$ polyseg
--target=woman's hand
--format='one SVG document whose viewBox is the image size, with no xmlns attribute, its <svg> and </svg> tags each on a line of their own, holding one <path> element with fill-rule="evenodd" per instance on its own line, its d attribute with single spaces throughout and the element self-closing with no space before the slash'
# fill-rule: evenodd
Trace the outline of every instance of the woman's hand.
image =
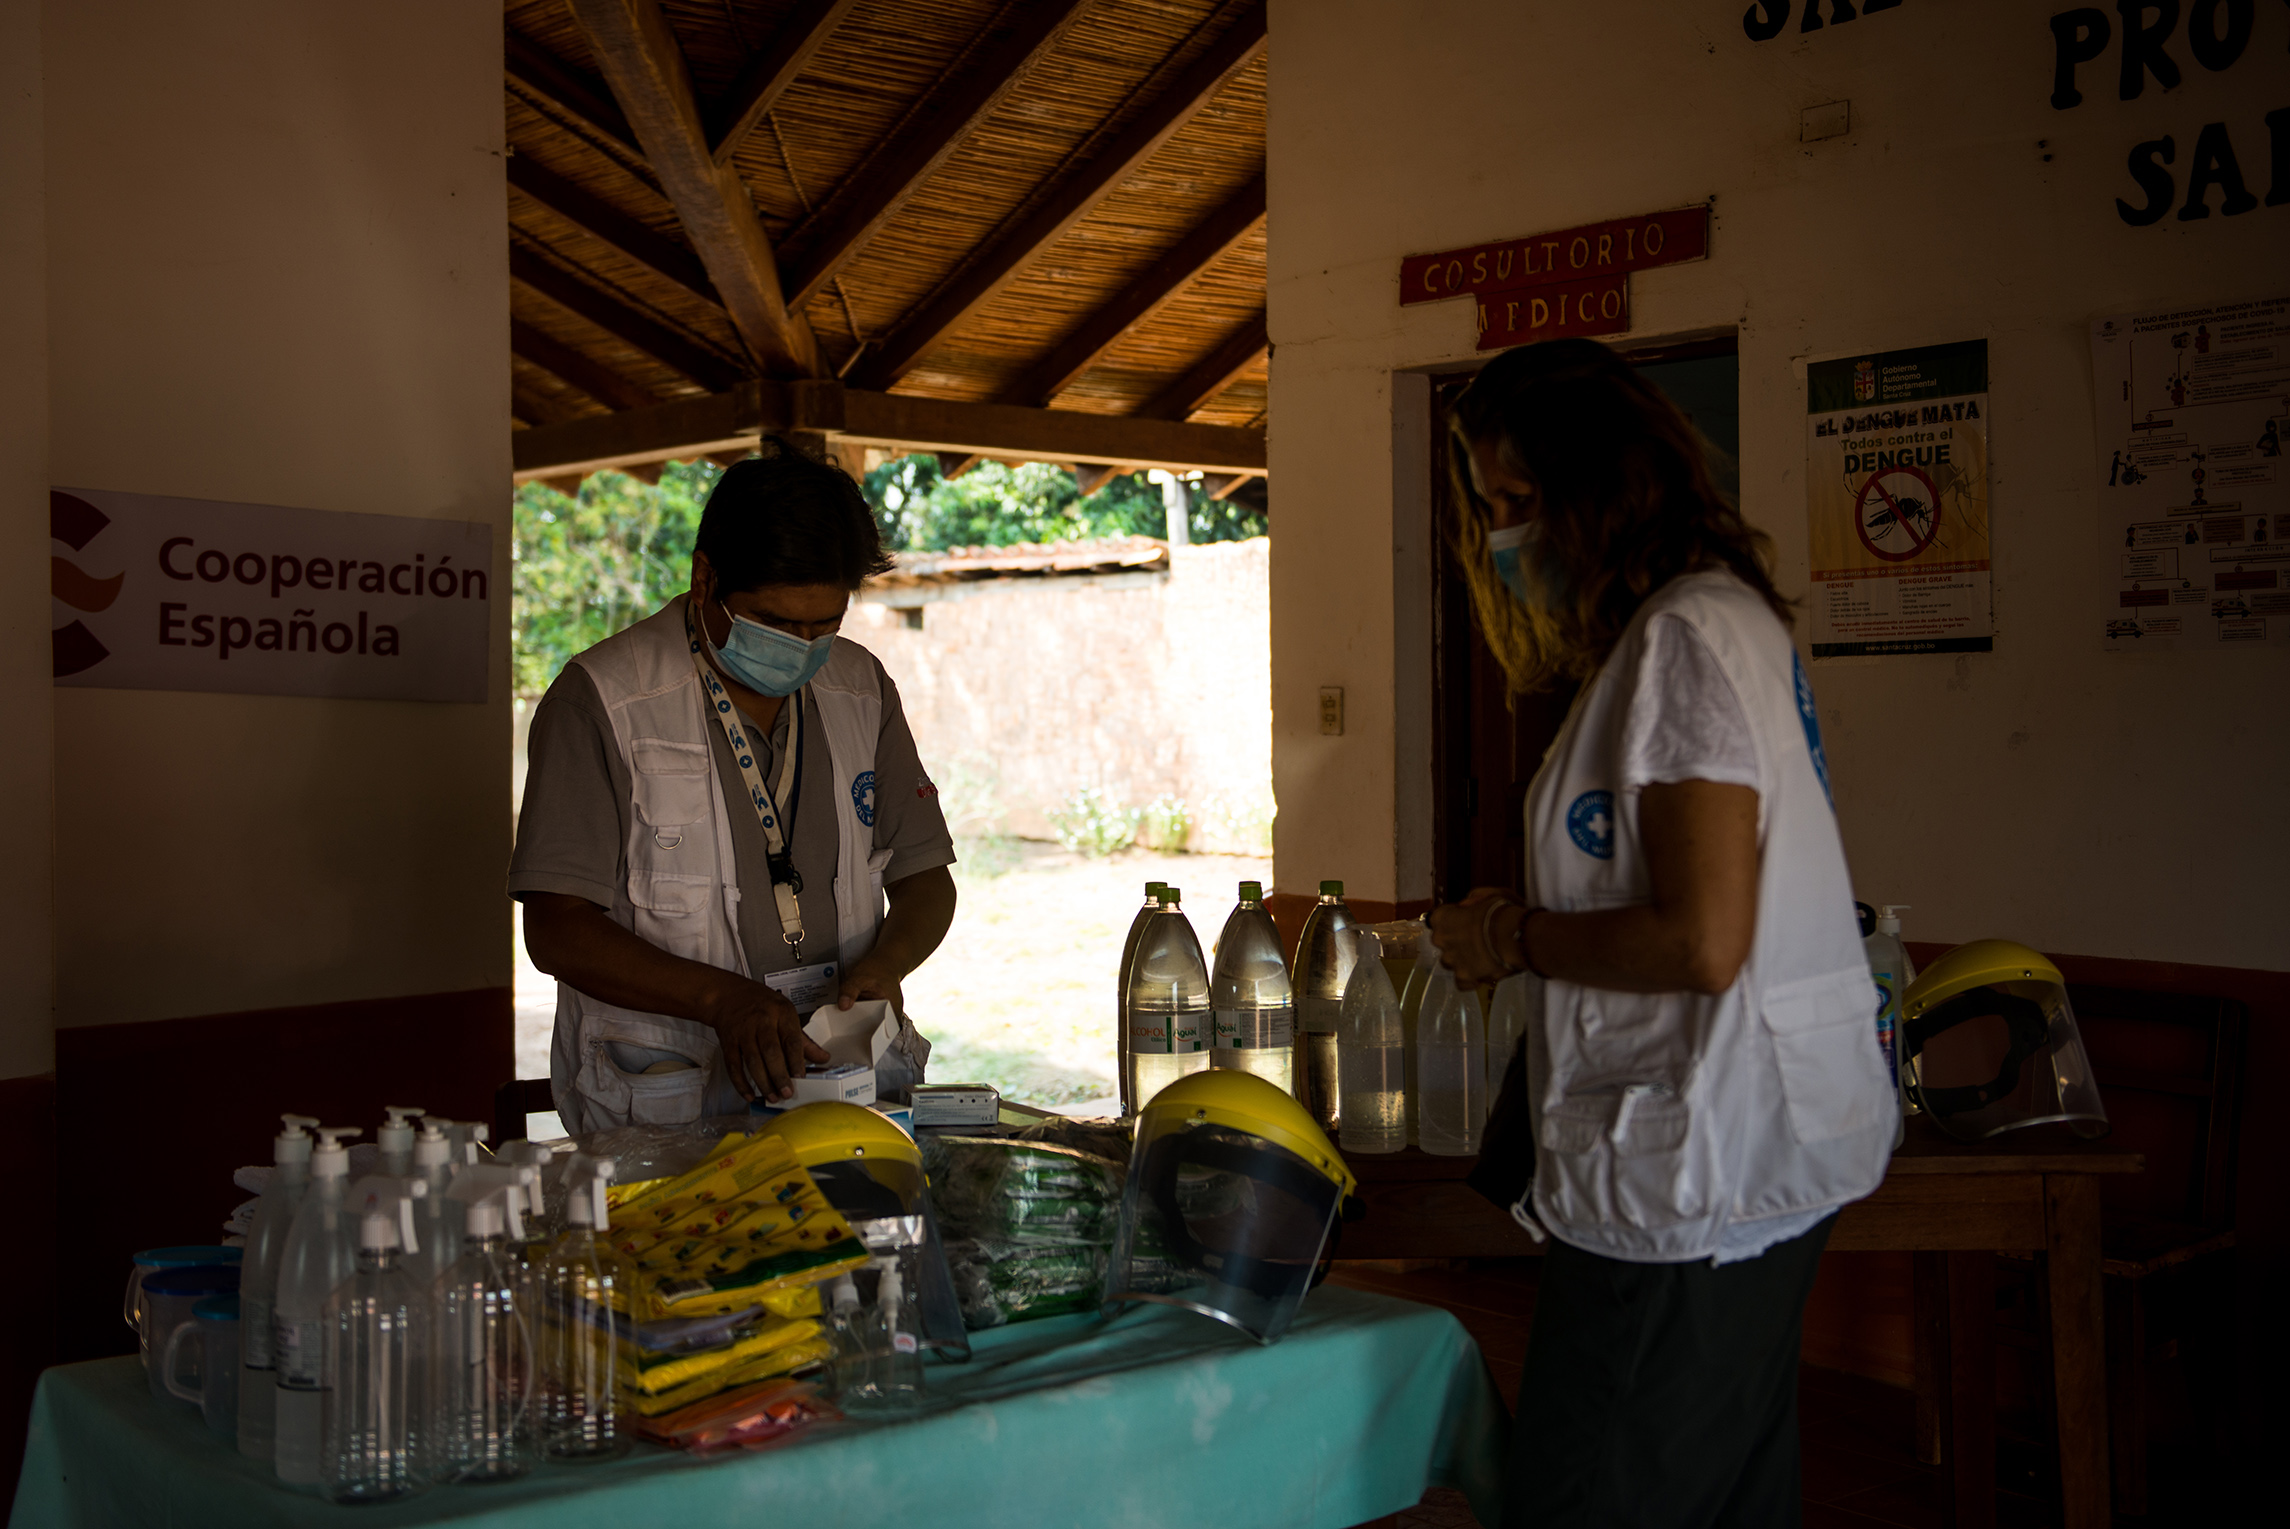
<svg viewBox="0 0 2290 1529">
<path fill-rule="evenodd" d="M 1503 888 L 1483 887 L 1472 890 L 1461 903 L 1441 906 L 1426 916 L 1427 931 L 1442 960 L 1462 986 L 1496 983 L 1516 971 L 1500 952 L 1517 950 L 1517 927 L 1525 912 L 1514 894 Z"/>
</svg>

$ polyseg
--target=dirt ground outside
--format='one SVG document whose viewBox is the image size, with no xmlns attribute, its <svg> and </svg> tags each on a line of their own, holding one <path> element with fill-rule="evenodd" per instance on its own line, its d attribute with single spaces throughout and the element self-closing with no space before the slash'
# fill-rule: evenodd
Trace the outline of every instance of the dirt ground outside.
<svg viewBox="0 0 2290 1529">
<path fill-rule="evenodd" d="M 934 1047 L 927 1071 L 932 1082 L 990 1082 L 1012 1099 L 1075 1114 L 1111 1113 L 1114 1094 L 1114 972 L 1122 942 L 1149 879 L 1178 885 L 1205 952 L 1211 949 L 1243 879 L 1271 881 L 1270 858 L 1129 851 L 1098 859 L 1031 840 L 995 839 L 960 842 L 958 913 L 944 946 L 906 982 L 907 1010 Z M 531 965 L 519 939 L 517 950 L 516 1035 L 519 1077 L 546 1077 L 555 1003 L 554 982 Z M 535 1135 L 556 1134 L 554 1119 L 534 1118 Z"/>
</svg>

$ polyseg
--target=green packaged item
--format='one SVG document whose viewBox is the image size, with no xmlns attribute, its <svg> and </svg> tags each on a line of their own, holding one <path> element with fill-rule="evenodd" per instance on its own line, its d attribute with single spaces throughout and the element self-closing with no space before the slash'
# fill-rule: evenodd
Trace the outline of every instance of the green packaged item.
<svg viewBox="0 0 2290 1529">
<path fill-rule="evenodd" d="M 1107 1257 L 1116 1227 L 1125 1172 L 1124 1164 L 1064 1146 L 983 1136 L 931 1134 L 921 1144 L 964 1325 L 973 1330 L 1096 1308 L 1102 1296 Z"/>
</svg>

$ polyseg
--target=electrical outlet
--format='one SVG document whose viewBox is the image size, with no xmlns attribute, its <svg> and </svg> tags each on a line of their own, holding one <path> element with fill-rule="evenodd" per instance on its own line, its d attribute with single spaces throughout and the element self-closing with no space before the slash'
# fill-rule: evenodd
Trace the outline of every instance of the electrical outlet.
<svg viewBox="0 0 2290 1529">
<path fill-rule="evenodd" d="M 1344 691 L 1342 687 L 1322 687 L 1320 691 L 1320 733 L 1325 736 L 1341 736 L 1344 732 Z"/>
</svg>

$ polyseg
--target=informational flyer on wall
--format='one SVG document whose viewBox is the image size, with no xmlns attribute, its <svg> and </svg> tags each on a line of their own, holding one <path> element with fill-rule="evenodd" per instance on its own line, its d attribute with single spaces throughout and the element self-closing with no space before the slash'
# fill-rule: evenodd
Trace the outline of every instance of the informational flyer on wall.
<svg viewBox="0 0 2290 1529">
<path fill-rule="evenodd" d="M 2290 492 L 2283 480 L 2284 446 L 2290 435 L 2290 296 L 2254 301 L 2103 318 L 2091 326 L 2099 492 L 2108 581 L 2104 598 L 2103 641 L 2110 650 L 2290 642 Z"/>
<path fill-rule="evenodd" d="M 1816 658 L 1985 651 L 1993 647 L 1987 422 L 1989 411 L 1987 341 L 1975 340 L 1815 362 L 1808 367 L 1808 503 L 1810 524 L 1812 652 Z"/>
</svg>

